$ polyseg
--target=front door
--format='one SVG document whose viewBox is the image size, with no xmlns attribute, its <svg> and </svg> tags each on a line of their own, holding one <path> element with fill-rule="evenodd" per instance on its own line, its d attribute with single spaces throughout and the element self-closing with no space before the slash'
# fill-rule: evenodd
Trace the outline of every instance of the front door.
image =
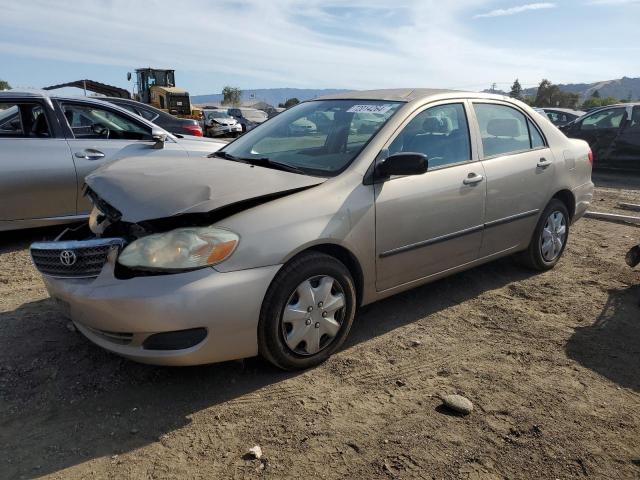
<svg viewBox="0 0 640 480">
<path fill-rule="evenodd" d="M 487 192 L 485 222 L 481 253 L 482 257 L 503 252 L 514 248 L 528 245 L 539 215 L 551 193 L 556 160 L 534 121 L 517 108 L 496 102 L 474 102 L 474 110 L 481 139 L 483 154 L 483 163 L 487 180 Z"/>
<path fill-rule="evenodd" d="M 64 138 L 56 138 L 56 132 L 52 127 L 53 112 L 38 102 L 32 102 L 3 100 L 0 104 L 0 189 L 2 193 L 0 201 L 0 221 L 38 219 L 56 217 L 73 216 L 76 212 L 76 173 L 68 145 Z"/>
<path fill-rule="evenodd" d="M 481 242 L 485 197 L 484 171 L 470 140 L 467 106 L 465 102 L 434 105 L 418 112 L 410 119 L 388 145 L 388 153 L 415 152 L 427 154 L 429 164 L 428 171 L 422 175 L 395 177 L 375 185 L 376 245 L 376 287 L 380 291 L 429 276 L 477 259 Z"/>
<path fill-rule="evenodd" d="M 79 214 L 87 213 L 91 208 L 91 202 L 82 193 L 85 177 L 92 171 L 106 162 L 126 157 L 137 156 L 162 156 L 166 155 L 187 156 L 186 151 L 169 137 L 162 150 L 152 148 L 154 143 L 151 132 L 151 128 L 133 117 L 106 106 L 98 106 L 93 103 L 65 101 L 60 106 L 71 133 L 68 143 L 71 149 L 77 172 L 78 203 L 77 208 Z"/>
</svg>

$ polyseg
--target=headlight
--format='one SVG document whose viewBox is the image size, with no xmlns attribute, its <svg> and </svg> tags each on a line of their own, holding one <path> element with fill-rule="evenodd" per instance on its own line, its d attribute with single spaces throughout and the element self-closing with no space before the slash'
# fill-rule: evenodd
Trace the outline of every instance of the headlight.
<svg viewBox="0 0 640 480">
<path fill-rule="evenodd" d="M 230 231 L 212 227 L 192 227 L 190 228 L 182 228 L 163 233 L 146 236 L 134 241 L 123 250 L 118 259 L 118 263 L 124 266 L 134 268 L 145 268 L 157 270 L 181 270 L 192 269 L 214 265 L 223 261 L 233 253 L 239 241 L 239 236 Z"/>
</svg>

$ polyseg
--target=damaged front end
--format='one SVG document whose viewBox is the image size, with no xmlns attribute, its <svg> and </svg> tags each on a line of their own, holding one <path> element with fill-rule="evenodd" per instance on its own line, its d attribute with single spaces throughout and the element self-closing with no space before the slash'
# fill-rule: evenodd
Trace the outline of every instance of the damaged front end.
<svg viewBox="0 0 640 480">
<path fill-rule="evenodd" d="M 49 245 L 39 244 L 32 247 L 34 262 L 41 272 L 49 274 L 46 266 L 55 263 L 72 262 L 76 266 L 79 258 L 90 263 L 92 268 L 85 276 L 94 275 L 101 263 L 113 259 L 112 267 L 116 278 L 124 279 L 139 276 L 162 275 L 212 266 L 223 261 L 232 254 L 240 239 L 239 234 L 215 227 L 221 220 L 268 202 L 314 187 L 324 182 L 326 178 L 305 175 L 218 159 L 180 159 L 179 163 L 172 157 L 130 157 L 123 161 L 109 163 L 88 175 L 84 194 L 89 198 L 94 206 L 88 224 L 78 228 L 68 229 Z M 107 257 L 92 250 L 96 245 L 109 251 Z M 50 250 L 47 257 L 40 255 L 40 250 Z"/>
<path fill-rule="evenodd" d="M 80 226 L 66 229 L 52 242 L 39 242 L 32 245 L 31 249 L 32 259 L 38 270 L 47 275 L 62 278 L 96 278 L 107 261 L 111 264 L 114 276 L 118 279 L 129 279 L 134 277 L 163 275 L 194 270 L 212 265 L 227 258 L 233 251 L 236 245 L 229 247 L 224 245 L 227 255 L 212 257 L 214 253 L 208 252 L 209 263 L 205 265 L 181 266 L 173 268 L 158 268 L 151 265 L 128 265 L 118 259 L 123 250 L 134 242 L 152 236 L 182 230 L 207 229 L 224 218 L 312 187 L 306 186 L 241 200 L 207 212 L 178 214 L 170 217 L 133 222 L 125 221 L 121 212 L 103 199 L 88 186 L 84 194 L 90 198 L 94 206 L 90 215 L 89 222 Z"/>
</svg>

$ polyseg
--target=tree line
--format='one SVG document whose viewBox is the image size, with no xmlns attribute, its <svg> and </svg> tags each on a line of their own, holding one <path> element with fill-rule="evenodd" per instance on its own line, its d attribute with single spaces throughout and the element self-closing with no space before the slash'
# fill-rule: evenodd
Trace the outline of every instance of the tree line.
<svg viewBox="0 0 640 480">
<path fill-rule="evenodd" d="M 581 103 L 581 98 L 579 94 L 575 93 L 562 91 L 558 85 L 554 84 L 547 79 L 543 79 L 539 85 L 535 96 L 531 95 L 524 95 L 522 87 L 518 79 L 516 79 L 513 84 L 509 93 L 510 97 L 523 101 L 531 106 L 540 108 L 551 107 L 588 110 L 593 108 L 632 101 L 630 97 L 624 101 L 611 96 L 603 97 L 602 98 L 598 90 L 593 91 L 589 98 L 588 98 Z"/>
<path fill-rule="evenodd" d="M 223 99 L 221 105 L 237 107 L 241 105 L 242 101 L 242 91 L 240 88 L 228 86 L 225 86 L 222 90 Z M 284 102 L 278 104 L 278 108 L 289 108 L 301 102 L 296 97 L 288 99 Z"/>
</svg>

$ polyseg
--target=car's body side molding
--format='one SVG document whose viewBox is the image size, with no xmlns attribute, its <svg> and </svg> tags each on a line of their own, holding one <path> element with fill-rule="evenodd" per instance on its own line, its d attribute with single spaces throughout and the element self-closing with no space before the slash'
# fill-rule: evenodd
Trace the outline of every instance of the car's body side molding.
<svg viewBox="0 0 640 480">
<path fill-rule="evenodd" d="M 451 240 L 489 228 L 501 225 L 535 215 L 539 213 L 539 209 L 532 210 L 489 222 L 484 224 L 430 239 L 401 247 L 380 253 L 378 257 L 383 258 L 391 256 L 438 243 Z"/>
</svg>

